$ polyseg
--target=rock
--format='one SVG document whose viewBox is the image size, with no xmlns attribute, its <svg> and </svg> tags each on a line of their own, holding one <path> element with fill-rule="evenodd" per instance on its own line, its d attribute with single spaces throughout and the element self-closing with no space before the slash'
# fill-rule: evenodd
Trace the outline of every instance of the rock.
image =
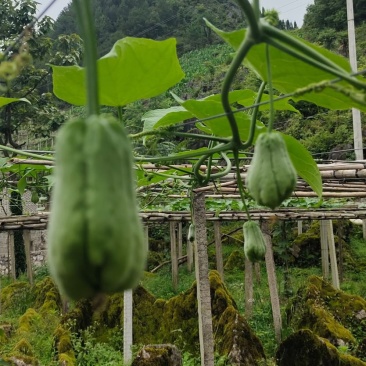
<svg viewBox="0 0 366 366">
<path fill-rule="evenodd" d="M 182 357 L 180 352 L 176 346 L 169 344 L 164 344 L 160 345 L 148 345 L 143 347 L 133 362 L 131 366 L 183 366 Z"/>
<path fill-rule="evenodd" d="M 366 332 L 366 300 L 361 297 L 348 294 L 342 291 L 337 290 L 321 278 L 316 276 L 311 276 L 307 284 L 299 289 L 297 294 L 290 302 L 286 309 L 288 321 L 294 330 L 309 329 L 318 336 L 326 339 L 336 347 L 350 347 L 352 350 L 358 343 L 362 341 Z M 356 356 L 366 360 L 366 353 L 361 352 L 361 347 Z"/>
<path fill-rule="evenodd" d="M 335 366 L 366 366 L 366 363 L 352 356 L 342 354 L 338 352 L 336 347 L 331 344 L 326 340 L 319 337 L 311 331 L 307 329 L 302 329 L 289 336 L 280 346 L 276 354 L 277 366 Z"/>
</svg>

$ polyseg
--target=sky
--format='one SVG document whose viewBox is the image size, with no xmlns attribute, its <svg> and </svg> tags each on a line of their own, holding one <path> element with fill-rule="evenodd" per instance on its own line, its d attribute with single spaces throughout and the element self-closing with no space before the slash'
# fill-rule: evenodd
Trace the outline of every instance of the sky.
<svg viewBox="0 0 366 366">
<path fill-rule="evenodd" d="M 287 19 L 292 22 L 296 21 L 297 24 L 300 28 L 303 22 L 303 17 L 306 11 L 307 6 L 315 2 L 312 0 L 261 0 L 260 5 L 266 9 L 270 9 L 275 8 L 279 13 L 280 19 L 287 20 Z M 46 14 L 56 19 L 58 15 L 70 2 L 69 0 L 57 0 L 53 6 L 49 10 Z M 38 0 L 39 4 L 39 12 L 41 12 L 52 0 Z"/>
</svg>

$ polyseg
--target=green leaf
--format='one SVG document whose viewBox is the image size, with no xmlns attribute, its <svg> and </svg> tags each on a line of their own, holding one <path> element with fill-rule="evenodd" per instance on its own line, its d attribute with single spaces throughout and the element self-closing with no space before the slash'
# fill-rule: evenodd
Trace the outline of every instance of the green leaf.
<svg viewBox="0 0 366 366">
<path fill-rule="evenodd" d="M 0 97 L 0 107 L 2 107 L 11 103 L 18 102 L 25 102 L 29 104 L 31 104 L 31 103 L 28 99 L 24 98 L 12 98 Z"/>
<path fill-rule="evenodd" d="M 252 106 L 255 102 L 258 94 L 254 91 L 249 89 L 244 89 L 242 90 L 237 90 L 229 92 L 229 100 L 230 104 L 236 103 L 240 104 L 244 107 L 248 107 Z M 292 111 L 296 113 L 300 113 L 296 108 L 292 106 L 289 102 L 292 98 L 284 98 L 279 100 L 274 103 L 276 110 L 285 110 Z M 221 94 L 216 94 L 208 97 L 204 100 L 210 100 L 221 101 Z M 269 103 L 259 107 L 260 112 L 261 111 L 270 109 L 270 105 Z M 269 94 L 263 94 L 261 102 L 269 102 Z"/>
<path fill-rule="evenodd" d="M 180 81 L 184 76 L 176 54 L 176 40 L 171 38 L 163 41 L 157 41 L 140 38 L 127 37 L 116 42 L 110 52 L 98 61 L 98 77 L 100 97 L 100 104 L 110 106 L 123 106 L 140 99 L 150 98 L 159 95 Z M 78 66 L 59 66 L 51 65 L 53 72 L 54 93 L 59 98 L 71 104 L 86 105 L 85 74 L 85 69 Z"/>
<path fill-rule="evenodd" d="M 284 94 L 291 93 L 309 86 L 309 85 L 321 83 L 326 80 L 335 80 L 335 76 L 308 64 L 275 48 L 270 47 L 270 56 L 272 72 L 272 81 L 274 88 Z M 366 95 L 351 87 L 345 82 L 336 83 L 344 90 L 335 90 L 331 87 L 319 88 L 314 88 L 297 97 L 292 97 L 293 100 L 305 100 L 326 108 L 337 110 L 350 109 L 352 106 L 366 112 Z M 265 81 L 267 77 L 266 54 L 266 45 L 262 43 L 258 45 L 253 46 L 246 57 L 244 64 L 254 72 L 261 79 Z M 244 29 L 231 32 L 224 32 L 214 26 L 206 20 L 206 24 L 237 51 L 246 34 Z M 325 49 L 300 39 L 297 40 L 301 42 L 315 50 L 326 57 L 349 73 L 351 70 L 348 60 Z"/>
<path fill-rule="evenodd" d="M 24 192 L 26 187 L 27 183 L 26 179 L 27 175 L 25 175 L 20 179 L 19 180 L 17 184 L 17 187 L 20 194 L 23 195 Z"/>
<path fill-rule="evenodd" d="M 144 126 L 143 131 L 147 131 L 163 127 L 171 126 L 193 117 L 192 113 L 191 113 L 181 106 L 176 106 L 165 109 L 160 109 L 152 110 L 148 112 L 143 115 L 142 120 L 144 122 Z"/>
<path fill-rule="evenodd" d="M 220 101 L 219 102 L 208 98 L 203 100 L 191 100 L 185 101 L 182 105 L 199 119 L 203 119 L 217 115 L 223 114 L 224 110 Z M 222 137 L 229 137 L 233 135 L 227 117 L 223 116 L 202 122 L 198 122 L 196 125 L 197 128 L 207 133 Z M 235 113 L 235 117 L 239 131 L 240 136 L 243 141 L 247 140 L 249 133 L 251 117 L 246 112 Z M 256 131 L 256 135 L 259 133 L 263 126 L 261 122 L 257 121 Z"/>
<path fill-rule="evenodd" d="M 297 140 L 291 136 L 284 134 L 282 134 L 283 137 L 292 162 L 299 176 L 306 181 L 317 195 L 321 198 L 322 196 L 322 181 L 320 173 L 316 163 L 306 148 Z"/>
</svg>

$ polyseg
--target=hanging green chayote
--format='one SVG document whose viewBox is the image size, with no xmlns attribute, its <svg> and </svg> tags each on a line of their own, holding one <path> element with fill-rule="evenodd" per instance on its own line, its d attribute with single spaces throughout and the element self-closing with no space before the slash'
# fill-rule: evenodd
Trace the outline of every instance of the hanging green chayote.
<svg viewBox="0 0 366 366">
<path fill-rule="evenodd" d="M 55 154 L 56 163 L 54 192 L 52 197 L 51 214 L 48 231 L 48 259 L 51 273 L 64 295 L 71 299 L 89 298 L 101 293 L 111 293 L 125 290 L 136 286 L 144 269 L 147 251 L 142 228 L 138 214 L 135 192 L 132 148 L 123 126 L 120 121 L 111 116 L 99 115 L 95 39 L 89 1 L 74 0 L 85 43 L 85 60 L 87 77 L 88 117 L 68 121 L 60 130 L 56 139 Z"/>
</svg>

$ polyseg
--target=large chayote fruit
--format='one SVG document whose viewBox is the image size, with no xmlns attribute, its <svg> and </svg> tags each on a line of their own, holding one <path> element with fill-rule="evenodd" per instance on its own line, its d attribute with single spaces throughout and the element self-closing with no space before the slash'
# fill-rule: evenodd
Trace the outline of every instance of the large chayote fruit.
<svg viewBox="0 0 366 366">
<path fill-rule="evenodd" d="M 60 129 L 56 141 L 56 156 L 55 183 L 51 205 L 51 214 L 48 231 L 48 259 L 51 273 L 62 293 L 71 299 L 89 298 L 100 293 L 111 293 L 125 290 L 136 286 L 144 269 L 147 252 L 146 243 L 138 213 L 135 192 L 132 151 L 129 140 L 121 123 L 112 117 L 103 115 L 69 121 Z"/>
<path fill-rule="evenodd" d="M 246 183 L 248 189 L 251 196 L 255 199 L 258 204 L 267 206 L 273 209 L 277 207 L 286 199 L 290 196 L 296 186 L 297 179 L 297 175 L 288 153 L 284 140 L 280 133 L 276 132 L 267 132 L 259 135 L 255 147 L 253 159 L 249 168 Z"/>
<path fill-rule="evenodd" d="M 264 259 L 265 254 L 266 250 L 266 246 L 264 238 L 258 223 L 252 221 L 248 221 L 243 224 L 244 244 L 244 252 L 246 257 L 252 262 L 256 262 Z"/>
</svg>

